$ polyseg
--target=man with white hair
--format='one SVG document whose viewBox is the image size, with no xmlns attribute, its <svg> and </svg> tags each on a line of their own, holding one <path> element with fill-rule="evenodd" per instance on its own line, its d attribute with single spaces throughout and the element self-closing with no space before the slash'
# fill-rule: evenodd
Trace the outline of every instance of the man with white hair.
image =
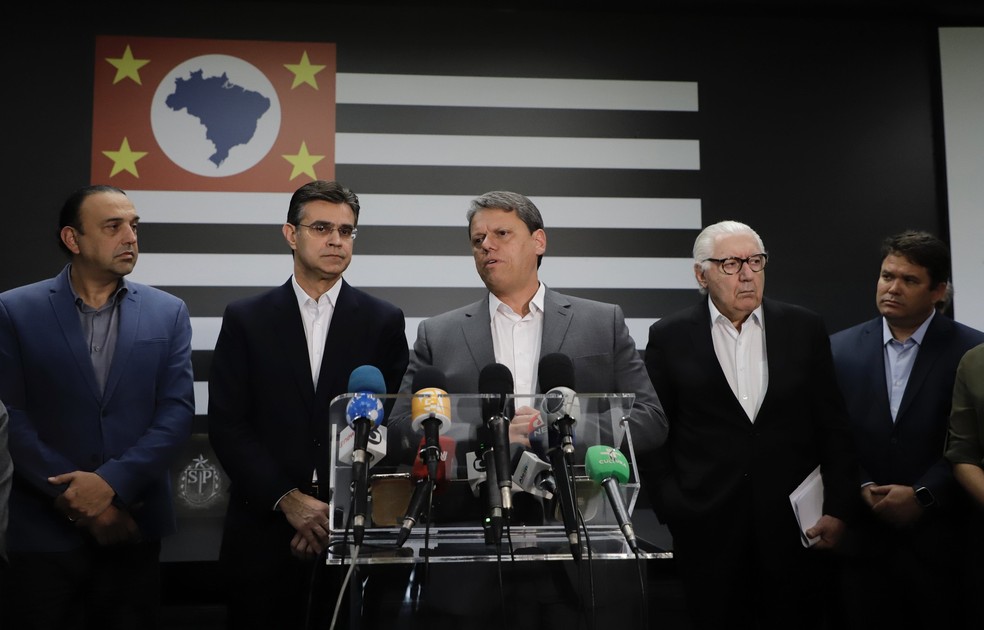
<svg viewBox="0 0 984 630">
<path fill-rule="evenodd" d="M 827 333 L 821 317 L 803 308 L 763 298 L 768 255 L 759 235 L 744 223 L 725 221 L 704 228 L 694 244 L 694 271 L 702 298 L 692 307 L 661 319 L 651 326 L 645 361 L 670 425 L 668 443 L 652 458 L 646 485 L 658 517 L 672 531 L 674 556 L 685 590 L 688 608 L 696 628 L 819 627 L 825 618 L 818 606 L 831 557 L 813 550 L 837 546 L 856 498 L 856 469 L 843 401 L 838 391 Z M 811 547 L 803 541 L 788 496 L 819 465 L 824 487 L 823 514 L 816 524 L 804 523 Z"/>
</svg>

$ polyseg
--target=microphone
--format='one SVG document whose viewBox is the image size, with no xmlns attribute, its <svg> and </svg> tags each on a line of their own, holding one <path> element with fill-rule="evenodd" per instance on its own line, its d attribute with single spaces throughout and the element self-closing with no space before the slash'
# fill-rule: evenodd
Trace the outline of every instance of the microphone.
<svg viewBox="0 0 984 630">
<path fill-rule="evenodd" d="M 512 481 L 523 490 L 533 495 L 542 496 L 548 500 L 552 498 L 557 489 L 557 483 L 550 465 L 544 461 L 533 451 L 525 448 L 521 445 L 513 443 L 510 447 L 512 455 L 511 459 L 513 468 Z"/>
<path fill-rule="evenodd" d="M 376 465 L 387 453 L 387 427 L 381 425 L 372 427 L 369 433 L 367 446 L 368 456 L 368 464 L 370 468 Z M 338 463 L 350 463 L 353 458 L 355 438 L 355 432 L 350 426 L 346 426 L 339 432 L 338 453 Z"/>
<path fill-rule="evenodd" d="M 358 366 L 351 374 L 349 381 L 349 390 L 353 395 L 346 408 L 346 421 L 353 430 L 355 435 L 352 454 L 352 481 L 354 488 L 353 530 L 355 546 L 361 545 L 365 529 L 368 498 L 368 445 L 370 432 L 374 426 L 379 426 L 384 417 L 383 404 L 375 395 L 386 394 L 385 381 L 379 369 L 370 365 Z"/>
<path fill-rule="evenodd" d="M 552 353 L 541 358 L 538 370 L 538 378 L 541 390 L 546 392 L 541 405 L 541 411 L 547 419 L 549 440 L 548 457 L 554 470 L 564 527 L 574 561 L 579 561 L 581 557 L 580 533 L 578 525 L 571 470 L 573 466 L 574 445 L 573 438 L 573 426 L 576 422 L 580 411 L 579 402 L 573 389 L 575 380 L 573 363 L 569 357 L 561 353 Z"/>
<path fill-rule="evenodd" d="M 509 368 L 499 363 L 493 363 L 483 367 L 479 377 L 479 394 L 498 394 L 497 398 L 487 398 L 482 400 L 482 412 L 486 427 L 491 431 L 492 452 L 497 483 L 500 492 L 503 512 L 508 514 L 512 508 L 511 490 L 512 476 L 509 446 L 509 428 L 510 418 L 505 416 L 508 401 L 507 396 L 513 394 L 513 379 Z"/>
<path fill-rule="evenodd" d="M 620 529 L 625 537 L 628 544 L 634 553 L 638 553 L 638 543 L 625 505 L 619 487 L 620 483 L 624 484 L 628 481 L 630 469 L 627 459 L 617 448 L 600 445 L 595 445 L 588 448 L 585 457 L 585 468 L 587 476 L 593 480 L 600 483 L 605 489 Z"/>
<path fill-rule="evenodd" d="M 436 467 L 436 471 L 432 476 L 423 461 L 423 456 L 426 438 L 422 438 L 420 448 L 413 464 L 411 477 L 417 481 L 396 540 L 396 547 L 402 546 L 409 537 L 413 527 L 420 520 L 425 506 L 429 507 L 434 493 L 439 493 L 445 488 L 453 466 L 453 455 L 455 448 L 455 441 L 449 437 L 440 436 L 440 465 Z"/>
<path fill-rule="evenodd" d="M 569 464 L 573 466 L 574 442 L 573 428 L 580 416 L 580 404 L 575 392 L 575 376 L 573 363 L 567 355 L 560 353 L 553 353 L 544 356 L 540 361 L 538 371 L 539 384 L 544 396 L 541 406 L 541 411 L 547 419 L 549 429 L 557 432 L 560 437 L 560 443 Z"/>
<path fill-rule="evenodd" d="M 469 452 L 467 457 L 468 481 L 473 493 L 477 496 L 483 495 L 488 507 L 483 526 L 485 533 L 486 544 L 500 544 L 503 527 L 503 510 L 501 493 L 497 478 L 493 455 L 491 431 L 487 426 L 479 425 L 476 429 L 477 450 L 473 453 Z"/>
<path fill-rule="evenodd" d="M 429 503 L 434 483 L 431 478 L 425 478 L 418 480 L 412 495 L 401 527 L 396 540 L 396 546 L 401 547 L 409 537 L 413 527 L 418 521 L 422 513 L 424 506 Z"/>
<path fill-rule="evenodd" d="M 412 389 L 415 393 L 411 401 L 412 427 L 414 431 L 423 431 L 426 444 L 422 451 L 424 460 L 427 465 L 430 478 L 435 480 L 440 457 L 439 436 L 447 431 L 450 426 L 450 400 L 446 391 L 446 380 L 442 371 L 427 365 L 414 374 Z"/>
<path fill-rule="evenodd" d="M 437 462 L 436 473 L 432 475 L 429 464 L 425 463 L 424 457 L 427 446 L 427 439 L 422 437 L 418 447 L 418 452 L 412 466 L 412 476 L 416 479 L 429 478 L 439 483 L 435 486 L 435 490 L 443 490 L 445 483 L 454 475 L 456 442 L 453 438 L 440 435 L 437 450 Z"/>
</svg>

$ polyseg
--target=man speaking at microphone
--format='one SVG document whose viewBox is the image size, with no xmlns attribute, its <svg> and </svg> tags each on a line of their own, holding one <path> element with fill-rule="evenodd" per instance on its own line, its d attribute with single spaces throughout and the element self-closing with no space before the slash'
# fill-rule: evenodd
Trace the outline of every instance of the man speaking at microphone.
<svg viewBox="0 0 984 630">
<path fill-rule="evenodd" d="M 329 609 L 335 593 L 318 592 L 312 571 L 324 569 L 323 563 L 312 562 L 324 551 L 328 538 L 328 492 L 330 434 L 340 427 L 329 426 L 329 401 L 348 390 L 351 373 L 360 366 L 375 366 L 382 374 L 389 392 L 395 391 L 408 364 L 404 314 L 399 308 L 352 287 L 342 277 L 352 258 L 360 207 L 357 195 L 339 184 L 319 180 L 303 185 L 292 195 L 282 233 L 293 254 L 293 276 L 280 287 L 227 305 L 215 349 L 209 383 L 209 438 L 231 484 L 219 563 L 228 596 L 229 628 L 322 628 L 328 619 L 307 609 L 311 601 Z"/>
<path fill-rule="evenodd" d="M 487 364 L 500 363 L 512 371 L 515 395 L 527 395 L 537 392 L 537 370 L 541 356 L 560 352 L 572 358 L 579 391 L 606 393 L 634 393 L 636 397 L 629 421 L 637 450 L 655 449 L 667 439 L 667 421 L 619 306 L 564 295 L 546 287 L 539 279 L 538 270 L 547 246 L 547 237 L 540 211 L 528 198 L 515 192 L 493 191 L 474 199 L 466 213 L 469 240 L 476 270 L 490 293 L 473 304 L 424 320 L 420 325 L 400 391 L 410 393 L 416 372 L 430 365 L 444 373 L 449 394 L 478 393 L 479 376 Z M 510 426 L 511 440 L 522 442 L 527 438 L 531 421 L 537 412 L 526 406 L 519 406 Z M 391 437 L 400 423 L 409 424 L 409 402 L 397 401 L 389 424 Z M 496 610 L 496 587 L 485 588 L 485 600 Z M 476 603 L 464 597 L 443 604 L 460 604 L 463 611 Z"/>
</svg>

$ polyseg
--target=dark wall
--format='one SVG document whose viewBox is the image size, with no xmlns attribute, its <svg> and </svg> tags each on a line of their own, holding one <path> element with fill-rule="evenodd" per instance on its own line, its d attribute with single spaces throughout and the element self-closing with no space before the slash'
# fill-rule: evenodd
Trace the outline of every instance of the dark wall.
<svg viewBox="0 0 984 630">
<path fill-rule="evenodd" d="M 340 71 L 410 72 L 424 58 L 431 72 L 493 74 L 500 68 L 522 68 L 526 76 L 548 75 L 567 64 L 606 78 L 698 81 L 700 93 L 701 193 L 704 224 L 726 218 L 740 219 L 759 229 L 772 256 L 767 294 L 819 310 L 832 331 L 871 316 L 878 243 L 886 234 L 913 226 L 946 235 L 937 73 L 936 27 L 955 18 L 912 10 L 894 13 L 850 12 L 847 8 L 816 9 L 783 15 L 767 7 L 725 12 L 713 3 L 697 3 L 698 11 L 675 8 L 663 11 L 511 10 L 433 8 L 333 7 L 318 3 L 248 3 L 196 5 L 164 4 L 146 7 L 140 17 L 114 7 L 94 14 L 79 8 L 24 22 L 19 41 L 5 41 L 3 110 L 6 116 L 4 167 L 9 193 L 0 223 L 5 242 L 0 267 L 0 290 L 54 274 L 64 262 L 55 245 L 53 219 L 65 194 L 88 181 L 94 35 L 117 34 L 248 39 L 337 41 Z"/>
<path fill-rule="evenodd" d="M 415 73 L 423 64 L 429 73 L 522 76 L 561 76 L 698 82 L 700 106 L 696 124 L 701 166 L 696 175 L 704 225 L 723 219 L 740 219 L 759 230 L 771 255 L 766 294 L 820 311 L 832 332 L 875 315 L 873 296 L 880 240 L 890 233 L 913 227 L 947 235 L 936 27 L 979 18 L 966 11 L 932 13 L 918 9 L 857 11 L 857 3 L 806 3 L 807 9 L 784 13 L 763 3 L 664 3 L 661 11 L 607 3 L 602 10 L 574 7 L 559 11 L 542 2 L 539 9 L 430 7 L 332 6 L 326 3 L 175 3 L 146 5 L 137 13 L 127 5 L 75 6 L 68 10 L 27 9 L 34 14 L 17 24 L 17 36 L 3 42 L 4 173 L 7 193 L 0 215 L 0 291 L 55 274 L 65 262 L 55 243 L 55 222 L 59 206 L 70 190 L 89 182 L 94 38 L 101 34 L 336 42 L 339 72 Z M 183 522 L 182 532 L 208 547 L 218 529 L 213 520 Z M 354 170 L 338 177 L 357 191 L 387 187 Z M 526 195 L 551 194 L 546 181 L 530 181 Z M 605 189 L 605 182 L 586 181 L 583 189 Z M 477 187 L 459 194 L 478 194 L 490 188 Z"/>
</svg>

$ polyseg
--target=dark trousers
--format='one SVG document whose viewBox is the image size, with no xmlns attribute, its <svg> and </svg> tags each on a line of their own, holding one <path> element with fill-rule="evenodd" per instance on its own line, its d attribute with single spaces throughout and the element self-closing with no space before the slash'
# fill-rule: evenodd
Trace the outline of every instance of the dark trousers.
<svg viewBox="0 0 984 630">
<path fill-rule="evenodd" d="M 934 519 L 929 515 L 915 526 L 899 529 L 868 519 L 852 535 L 843 573 L 843 590 L 848 622 L 846 627 L 860 630 L 875 627 L 889 627 L 900 630 L 913 629 L 973 627 L 980 624 L 979 608 L 976 604 L 980 597 L 980 591 L 973 591 L 968 580 L 967 559 L 972 556 L 973 547 L 968 545 L 965 524 L 955 519 Z"/>
<path fill-rule="evenodd" d="M 7 623 L 2 626 L 22 630 L 127 630 L 160 628 L 160 541 L 146 541 L 140 543 L 112 546 L 99 546 L 94 543 L 71 551 L 11 554 L 8 575 L 9 594 Z"/>
<path fill-rule="evenodd" d="M 829 551 L 802 548 L 794 528 L 791 535 L 763 534 L 747 519 L 720 519 L 672 527 L 675 562 L 685 591 L 688 612 L 694 627 L 699 630 L 769 630 L 838 628 L 836 621 L 840 616 L 835 580 L 838 558 Z"/>
</svg>

